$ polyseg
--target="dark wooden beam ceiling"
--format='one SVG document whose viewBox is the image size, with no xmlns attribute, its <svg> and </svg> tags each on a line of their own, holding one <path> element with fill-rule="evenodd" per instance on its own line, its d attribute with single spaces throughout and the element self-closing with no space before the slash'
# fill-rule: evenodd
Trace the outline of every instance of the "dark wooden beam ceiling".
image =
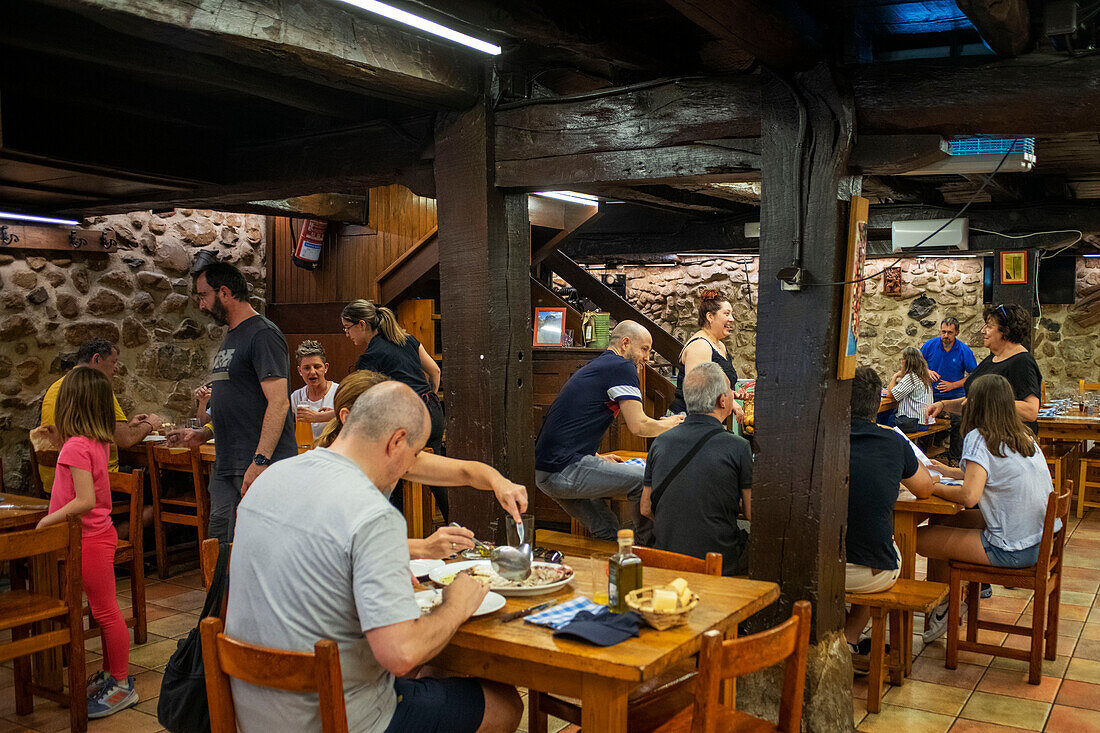
<svg viewBox="0 0 1100 733">
<path fill-rule="evenodd" d="M 1027 0 L 956 0 L 956 4 L 974 25 L 988 46 L 997 54 L 1004 57 L 1012 57 L 1023 53 L 1030 44 L 1030 15 Z"/>
<path fill-rule="evenodd" d="M 677 0 L 666 0 L 670 5 L 718 39 L 745 51 L 769 66 L 780 69 L 795 70 L 806 68 L 819 58 L 822 52 L 816 20 L 797 3 L 790 0 Z"/>
<path fill-rule="evenodd" d="M 480 90 L 481 67 L 486 59 L 476 52 L 409 31 L 367 12 L 324 0 L 296 0 L 292 2 L 257 0 L 196 0 L 186 3 L 169 0 L 32 0 L 37 4 L 59 7 L 80 14 L 93 23 L 180 50 L 207 55 L 291 78 L 321 83 L 344 92 L 380 97 L 434 108 L 471 105 Z"/>
</svg>

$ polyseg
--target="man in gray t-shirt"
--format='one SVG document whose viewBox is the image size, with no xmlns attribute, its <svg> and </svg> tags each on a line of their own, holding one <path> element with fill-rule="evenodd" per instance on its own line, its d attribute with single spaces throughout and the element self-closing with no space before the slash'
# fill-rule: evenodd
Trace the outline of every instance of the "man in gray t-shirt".
<svg viewBox="0 0 1100 733">
<path fill-rule="evenodd" d="M 413 597 L 404 517 L 388 503 L 388 492 L 410 466 L 428 437 L 428 414 L 421 400 L 407 386 L 391 381 L 366 391 L 356 402 L 332 448 L 316 449 L 270 467 L 240 502 L 229 574 L 231 579 L 226 626 L 226 635 L 246 642 L 287 650 L 310 651 L 318 639 L 333 639 L 338 643 L 349 727 L 361 732 L 516 730 L 523 704 L 512 687 L 471 679 L 401 679 L 442 651 L 459 625 L 475 611 L 488 592 L 477 580 L 461 574 L 444 592 L 443 604 L 423 617 Z M 320 731 L 317 697 L 251 686 L 235 679 L 232 684 L 239 729 L 244 732 Z"/>
<path fill-rule="evenodd" d="M 169 435 L 167 446 L 198 446 L 214 435 L 217 439 L 217 457 L 208 488 L 211 500 L 209 534 L 223 542 L 233 541 L 237 504 L 255 479 L 273 462 L 297 454 L 288 393 L 289 358 L 285 339 L 277 326 L 254 310 L 248 299 L 245 279 L 237 269 L 225 263 L 217 262 L 208 265 L 194 276 L 200 308 L 217 323 L 229 327 L 225 340 L 212 365 L 212 393 L 210 401 L 213 420 L 213 433 L 209 428 L 176 430 Z"/>
</svg>

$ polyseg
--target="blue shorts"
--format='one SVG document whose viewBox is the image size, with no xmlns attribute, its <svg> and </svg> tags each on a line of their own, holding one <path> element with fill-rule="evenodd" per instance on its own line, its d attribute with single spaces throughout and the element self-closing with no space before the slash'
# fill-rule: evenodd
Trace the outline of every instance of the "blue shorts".
<svg viewBox="0 0 1100 733">
<path fill-rule="evenodd" d="M 476 733 L 484 717 L 485 705 L 484 694 L 478 679 L 457 677 L 440 679 L 426 677 L 418 679 L 396 678 L 394 686 L 397 697 L 397 705 L 392 719 L 384 733 Z"/>
<path fill-rule="evenodd" d="M 1040 544 L 1014 551 L 1005 550 L 992 545 L 987 539 L 986 532 L 980 534 L 983 547 L 990 564 L 997 567 L 1018 568 L 1031 566 L 1037 563 L 1040 548 Z"/>
</svg>

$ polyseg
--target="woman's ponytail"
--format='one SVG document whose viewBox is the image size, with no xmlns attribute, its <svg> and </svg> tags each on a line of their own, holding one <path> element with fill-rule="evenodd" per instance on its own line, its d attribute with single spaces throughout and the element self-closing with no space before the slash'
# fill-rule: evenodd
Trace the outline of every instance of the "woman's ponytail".
<svg viewBox="0 0 1100 733">
<path fill-rule="evenodd" d="M 400 346 L 404 345 L 408 334 L 399 324 L 392 310 L 383 306 L 378 306 L 376 310 L 378 321 L 378 325 L 377 329 L 387 340 Z"/>
</svg>

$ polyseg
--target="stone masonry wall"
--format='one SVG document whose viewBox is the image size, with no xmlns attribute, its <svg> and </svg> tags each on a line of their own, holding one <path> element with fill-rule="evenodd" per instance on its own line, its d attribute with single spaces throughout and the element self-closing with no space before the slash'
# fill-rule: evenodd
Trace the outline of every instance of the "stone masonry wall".
<svg viewBox="0 0 1100 733">
<path fill-rule="evenodd" d="M 265 297 L 265 217 L 183 209 L 161 213 L 142 212 L 94 218 L 84 223 L 93 229 L 114 228 L 121 246 L 111 254 L 7 249 L 0 252 L 0 454 L 4 466 L 3 487 L 8 490 L 30 491 L 28 432 L 38 424 L 41 398 L 47 388 L 67 370 L 79 343 L 94 337 L 106 337 L 121 347 L 120 364 L 113 383 L 117 398 L 128 415 L 151 411 L 173 421 L 193 411 L 192 390 L 206 379 L 213 356 L 224 337 L 224 328 L 215 326 L 194 302 L 189 267 L 199 249 L 215 249 L 220 258 L 239 267 L 248 279 L 253 305 L 262 311 Z"/>
<path fill-rule="evenodd" d="M 961 339 L 973 348 L 979 361 L 989 353 L 982 347 L 981 326 L 983 263 L 977 258 L 926 258 L 902 260 L 903 286 L 901 297 L 884 296 L 881 277 L 868 280 L 863 303 L 859 351 L 860 363 L 874 366 L 885 381 L 898 368 L 901 350 L 910 345 L 919 346 L 926 340 L 938 335 L 939 322 L 948 314 L 960 319 Z M 755 377 L 755 358 L 758 261 L 755 257 L 698 259 L 673 267 L 624 267 L 610 272 L 627 274 L 627 298 L 648 316 L 685 341 L 697 328 L 698 294 L 712 286 L 730 298 L 737 324 L 726 344 L 741 378 Z M 1100 376 L 1100 341 L 1096 337 L 1100 305 L 1044 305 L 1036 327 L 1032 349 L 1052 397 L 1076 391 L 1079 378 L 1095 382 Z M 1100 291 L 1100 258 L 1077 258 L 1077 303 Z M 893 260 L 870 260 L 866 273 L 879 272 Z"/>
</svg>

